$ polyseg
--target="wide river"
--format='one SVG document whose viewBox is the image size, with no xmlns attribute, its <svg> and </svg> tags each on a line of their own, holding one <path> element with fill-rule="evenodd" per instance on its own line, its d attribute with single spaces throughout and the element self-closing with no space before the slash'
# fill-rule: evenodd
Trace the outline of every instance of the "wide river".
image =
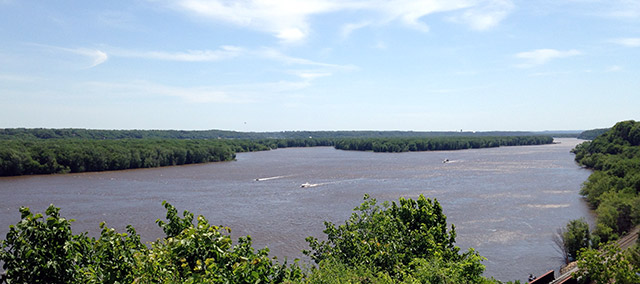
<svg viewBox="0 0 640 284">
<path fill-rule="evenodd" d="M 485 258 L 486 275 L 502 280 L 524 280 L 531 273 L 539 275 L 562 264 L 560 254 L 555 250 L 551 235 L 571 219 L 584 218 L 592 224 L 594 217 L 579 194 L 580 187 L 591 172 L 576 165 L 570 151 L 581 139 L 556 139 L 557 144 L 449 151 L 400 153 L 379 153 L 336 150 L 328 147 L 279 149 L 270 151 L 238 154 L 237 161 L 184 166 L 109 172 L 0 178 L 0 238 L 4 239 L 10 226 L 20 219 L 19 206 L 25 206 L 42 213 L 50 203 L 60 207 L 62 216 L 76 220 L 73 224 L 74 233 L 89 231 L 93 237 L 99 234 L 98 224 L 102 221 L 124 233 L 126 224 L 132 224 L 147 243 L 164 235 L 154 221 L 167 213 L 160 203 L 165 199 L 181 211 L 186 210 L 205 216 L 211 223 L 231 227 L 233 236 L 251 235 L 256 248 L 269 247 L 272 255 L 291 258 L 302 257 L 301 250 L 307 248 L 304 238 L 311 235 L 323 237 L 324 220 L 339 224 L 344 223 L 366 193 L 381 201 L 422 195 L 439 200 L 450 223 L 456 226 L 458 246 L 465 250 L 472 246 Z M 318 186 L 307 188 L 300 188 L 306 182 Z"/>
</svg>

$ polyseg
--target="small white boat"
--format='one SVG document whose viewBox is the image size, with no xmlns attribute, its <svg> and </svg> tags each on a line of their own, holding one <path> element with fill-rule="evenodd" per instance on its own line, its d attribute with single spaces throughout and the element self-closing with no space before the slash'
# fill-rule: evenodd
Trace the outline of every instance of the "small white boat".
<svg viewBox="0 0 640 284">
<path fill-rule="evenodd" d="M 445 159 L 444 158 L 443 163 L 447 163 L 451 161 L 449 159 Z"/>
<path fill-rule="evenodd" d="M 311 184 L 307 182 L 300 185 L 302 186 L 299 187 L 303 188 L 307 188 L 314 187 L 318 186 L 318 184 Z"/>
</svg>

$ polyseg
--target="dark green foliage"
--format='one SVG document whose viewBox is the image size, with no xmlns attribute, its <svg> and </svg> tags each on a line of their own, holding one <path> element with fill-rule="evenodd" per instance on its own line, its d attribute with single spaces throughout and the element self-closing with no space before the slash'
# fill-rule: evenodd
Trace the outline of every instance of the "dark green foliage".
<svg viewBox="0 0 640 284">
<path fill-rule="evenodd" d="M 633 226 L 640 224 L 640 122 L 630 121 L 624 121 L 618 123 L 608 131 L 600 135 L 592 141 L 583 143 L 577 146 L 573 151 L 576 155 L 577 162 L 595 171 L 583 185 L 581 192 L 596 210 L 597 214 L 597 224 L 593 240 L 595 244 L 617 239 L 622 234 L 629 231 Z"/>
<path fill-rule="evenodd" d="M 579 139 L 588 140 L 592 140 L 596 138 L 598 136 L 610 130 L 612 128 L 603 128 L 601 129 L 595 129 L 583 131 L 583 132 L 579 134 L 577 138 Z"/>
<path fill-rule="evenodd" d="M 589 225 L 582 219 L 578 219 L 576 220 L 571 220 L 562 231 L 562 238 L 564 247 L 566 254 L 566 258 L 570 261 L 574 261 L 578 259 L 578 254 L 582 248 L 591 248 L 591 239 L 589 229 Z"/>
<path fill-rule="evenodd" d="M 334 146 L 338 149 L 384 152 L 424 151 L 437 150 L 455 150 L 473 148 L 540 144 L 550 143 L 554 140 L 550 137 L 528 136 L 524 137 L 433 138 L 389 139 L 319 139 L 315 138 L 293 139 L 228 140 L 222 139 L 209 140 L 147 139 L 98 140 L 80 139 L 0 140 L 0 176 L 84 172 L 146 168 L 233 160 L 237 152 L 261 151 L 279 148 L 296 147 Z"/>
<path fill-rule="evenodd" d="M 413 137 L 425 138 L 432 137 L 509 136 L 530 136 L 539 135 L 552 136 L 575 137 L 578 133 L 568 132 L 507 132 L 503 131 L 481 132 L 425 132 L 403 131 L 292 131 L 270 132 L 241 132 L 221 130 L 205 130 L 195 131 L 173 130 L 103 130 L 81 129 L 53 129 L 37 128 L 33 129 L 19 128 L 0 129 L 0 140 L 24 139 L 28 140 L 41 139 L 65 139 L 69 138 L 78 139 L 198 139 L 304 139 L 312 137 L 316 139 L 368 138 Z"/>
<path fill-rule="evenodd" d="M 377 152 L 397 152 L 420 151 L 455 150 L 478 148 L 484 148 L 504 146 L 511 146 L 534 145 L 549 144 L 553 142 L 553 138 L 549 136 L 509 136 L 499 137 L 460 137 L 426 138 L 375 138 L 344 139 L 336 141 L 335 149 L 344 150 L 372 151 Z"/>
<path fill-rule="evenodd" d="M 238 145 L 211 140 L 93 140 L 67 139 L 66 140 L 0 141 L 0 176 L 98 171 L 130 169 L 189 164 L 207 162 L 228 161 L 235 158 L 234 148 L 242 150 L 243 144 L 238 143 Z"/>
</svg>

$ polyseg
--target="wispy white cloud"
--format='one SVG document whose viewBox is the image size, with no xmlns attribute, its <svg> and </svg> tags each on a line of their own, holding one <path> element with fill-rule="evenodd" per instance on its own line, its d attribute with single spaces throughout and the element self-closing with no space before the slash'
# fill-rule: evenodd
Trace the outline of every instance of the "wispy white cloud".
<svg viewBox="0 0 640 284">
<path fill-rule="evenodd" d="M 302 79 L 309 80 L 313 80 L 319 78 L 331 76 L 334 74 L 330 72 L 324 72 L 316 70 L 297 70 L 288 72 Z"/>
<path fill-rule="evenodd" d="M 276 61 L 286 65 L 302 65 L 344 70 L 354 70 L 358 68 L 353 65 L 345 65 L 326 63 L 303 58 L 289 56 L 274 48 L 266 48 L 250 49 L 234 46 L 223 46 L 216 50 L 191 50 L 184 52 L 152 51 L 138 51 L 114 48 L 111 48 L 109 52 L 112 56 L 121 57 L 139 58 L 155 60 L 175 61 L 186 62 L 211 62 L 231 59 L 239 57 L 245 57 Z"/>
<path fill-rule="evenodd" d="M 134 51 L 128 50 L 116 49 L 111 53 L 115 56 L 162 60 L 171 61 L 194 62 L 205 62 L 218 61 L 233 58 L 241 55 L 245 52 L 243 48 L 232 46 L 223 46 L 216 50 L 189 50 L 185 52 L 150 51 Z"/>
<path fill-rule="evenodd" d="M 554 59 L 570 57 L 580 55 L 583 53 L 578 50 L 573 49 L 566 51 L 561 51 L 553 49 L 539 49 L 537 50 L 517 53 L 514 57 L 525 60 L 525 62 L 518 65 L 518 67 L 525 68 L 532 67 L 545 64 Z"/>
<path fill-rule="evenodd" d="M 92 63 L 89 67 L 89 68 L 94 67 L 103 63 L 107 61 L 108 60 L 108 56 L 105 52 L 95 49 L 78 48 L 76 49 L 62 49 L 74 53 L 86 56 L 92 59 Z"/>
<path fill-rule="evenodd" d="M 293 42 L 302 40 L 309 34 L 309 25 L 307 21 L 310 15 L 323 13 L 334 10 L 341 6 L 340 2 L 327 1 L 323 0 L 312 0 L 298 1 L 294 0 L 276 1 L 231 1 L 215 0 L 211 1 L 205 0 L 184 0 L 171 3 L 180 9 L 201 16 L 242 26 L 271 33 L 284 42 Z"/>
<path fill-rule="evenodd" d="M 346 38 L 350 36 L 352 32 L 356 31 L 356 30 L 364 28 L 372 24 L 372 22 L 368 21 L 361 21 L 363 22 L 353 23 L 349 23 L 342 26 L 341 33 L 342 38 Z"/>
<path fill-rule="evenodd" d="M 87 48 L 81 47 L 83 48 L 71 48 L 40 44 L 35 44 L 33 43 L 28 45 L 34 46 L 56 52 L 62 52 L 74 54 L 82 56 L 90 60 L 90 64 L 85 68 L 91 68 L 99 65 L 107 61 L 109 57 L 108 57 L 107 53 L 97 49 Z"/>
<path fill-rule="evenodd" d="M 328 68 L 346 70 L 354 70 L 358 68 L 353 65 L 344 65 L 327 63 L 319 62 L 307 59 L 289 56 L 283 53 L 276 49 L 270 48 L 263 48 L 252 52 L 257 57 L 274 60 L 290 65 L 305 65 Z"/>
<path fill-rule="evenodd" d="M 613 42 L 613 43 L 629 47 L 640 47 L 640 38 L 617 38 L 619 39 L 614 39 L 610 41 Z"/>
<path fill-rule="evenodd" d="M 467 9 L 459 15 L 451 17 L 453 21 L 465 23 L 475 30 L 487 30 L 499 24 L 514 8 L 514 4 L 508 0 L 498 0 L 494 1 L 486 1 L 487 3 L 483 5 L 477 5 Z"/>
<path fill-rule="evenodd" d="M 444 12 L 455 12 L 460 13 L 451 17 L 454 21 L 469 25 L 472 29 L 481 30 L 487 29 L 496 25 L 510 13 L 514 6 L 511 0 L 397 0 L 393 1 L 379 0 L 310 0 L 300 1 L 294 0 L 272 1 L 253 0 L 241 1 L 209 0 L 180 0 L 167 4 L 186 13 L 213 20 L 225 22 L 238 26 L 269 33 L 286 43 L 298 42 L 307 38 L 311 31 L 311 25 L 309 21 L 312 16 L 343 11 L 360 11 L 367 12 L 368 19 L 362 19 L 353 23 L 347 23 L 342 26 L 341 36 L 347 36 L 356 30 L 374 24 L 384 25 L 393 22 L 399 22 L 409 27 L 422 31 L 428 31 L 429 27 L 422 19 L 427 15 Z"/>
</svg>

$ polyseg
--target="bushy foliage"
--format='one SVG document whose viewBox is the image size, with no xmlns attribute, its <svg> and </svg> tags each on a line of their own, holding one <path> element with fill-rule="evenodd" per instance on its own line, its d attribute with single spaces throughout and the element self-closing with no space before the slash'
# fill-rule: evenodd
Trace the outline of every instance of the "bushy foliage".
<svg viewBox="0 0 640 284">
<path fill-rule="evenodd" d="M 100 224 L 102 231 L 99 239 L 89 238 L 86 234 L 73 235 L 70 228 L 71 221 L 59 216 L 59 209 L 51 205 L 45 213 L 49 216 L 45 221 L 41 214 L 32 214 L 28 208 L 21 208 L 22 220 L 16 225 L 11 227 L 6 239 L 1 242 L 0 261 L 4 262 L 5 278 L 6 283 L 280 283 L 286 280 L 302 280 L 302 270 L 296 265 L 279 264 L 269 257 L 267 247 L 256 252 L 251 246 L 251 237 L 239 238 L 238 243 L 234 245 L 229 234 L 229 229 L 211 225 L 202 215 L 197 217 L 197 224 L 193 224 L 193 214 L 185 211 L 183 219 L 176 215 L 177 209 L 165 202 L 168 223 L 158 222 L 167 234 L 166 238 L 153 242 L 150 249 L 140 242 L 140 238 L 132 227 L 127 227 L 127 233 L 118 233 L 113 229 L 107 228 L 104 223 Z"/>
<path fill-rule="evenodd" d="M 581 283 L 593 283 L 602 284 L 606 283 L 629 284 L 635 284 L 640 283 L 640 271 L 639 266 L 631 265 L 630 256 L 622 252 L 618 246 L 613 243 L 608 243 L 602 246 L 600 250 L 590 249 L 584 249 L 580 254 L 580 258 L 577 263 L 579 269 L 573 276 Z"/>
<path fill-rule="evenodd" d="M 560 249 L 566 264 L 577 259 L 579 253 L 582 249 L 591 247 L 591 236 L 588 224 L 582 219 L 575 219 L 577 220 L 572 220 L 559 230 L 559 239 L 554 240 L 557 245 L 561 246 Z"/>
<path fill-rule="evenodd" d="M 585 166 L 595 171 L 583 185 L 581 192 L 596 210 L 597 214 L 597 225 L 594 234 L 594 243 L 604 243 L 616 239 L 621 235 L 627 232 L 634 226 L 640 224 L 640 122 L 630 121 L 624 121 L 618 123 L 608 131 L 596 137 L 593 141 L 580 144 L 573 151 L 576 155 L 576 161 Z"/>
<path fill-rule="evenodd" d="M 363 204 L 356 208 L 350 219 L 343 225 L 337 226 L 325 221 L 327 241 L 320 241 L 314 237 L 307 238 L 311 250 L 304 252 L 322 266 L 326 265 L 331 268 L 342 265 L 353 268 L 349 273 L 372 275 L 386 279 L 390 277 L 395 281 L 407 281 L 411 279 L 425 283 L 480 283 L 486 280 L 481 275 L 485 268 L 480 262 L 484 259 L 471 249 L 461 255 L 455 244 L 455 230 L 453 226 L 448 230 L 445 216 L 439 203 L 421 196 L 416 200 L 400 198 L 399 202 L 385 203 L 380 207 L 375 200 L 366 195 Z M 363 267 L 369 269 L 362 272 Z"/>
<path fill-rule="evenodd" d="M 83 248 L 81 244 L 84 236 L 74 236 L 71 231 L 71 220 L 60 217 L 58 208 L 51 206 L 46 210 L 47 219 L 45 221 L 42 214 L 32 214 L 29 209 L 24 207 L 20 208 L 21 221 L 11 226 L 1 247 L 0 254 L 0 260 L 4 262 L 3 267 L 5 274 L 8 283 L 60 283 L 71 282 L 78 273 L 77 265 L 84 262 Z"/>
<path fill-rule="evenodd" d="M 266 248 L 256 251 L 251 247 L 251 238 L 247 236 L 239 239 L 238 244 L 233 245 L 229 228 L 211 225 L 203 216 L 197 216 L 197 224 L 193 224 L 193 214 L 187 211 L 183 213 L 184 219 L 177 216 L 177 211 L 170 203 L 162 202 L 166 209 L 168 223 L 157 220 L 167 237 L 152 244 L 152 249 L 145 254 L 137 254 L 136 263 L 133 273 L 137 283 L 153 283 L 179 280 L 186 283 L 280 283 L 286 280 L 292 280 L 301 279 L 302 273 L 299 267 L 275 262 L 267 256 L 270 251 Z"/>
</svg>

